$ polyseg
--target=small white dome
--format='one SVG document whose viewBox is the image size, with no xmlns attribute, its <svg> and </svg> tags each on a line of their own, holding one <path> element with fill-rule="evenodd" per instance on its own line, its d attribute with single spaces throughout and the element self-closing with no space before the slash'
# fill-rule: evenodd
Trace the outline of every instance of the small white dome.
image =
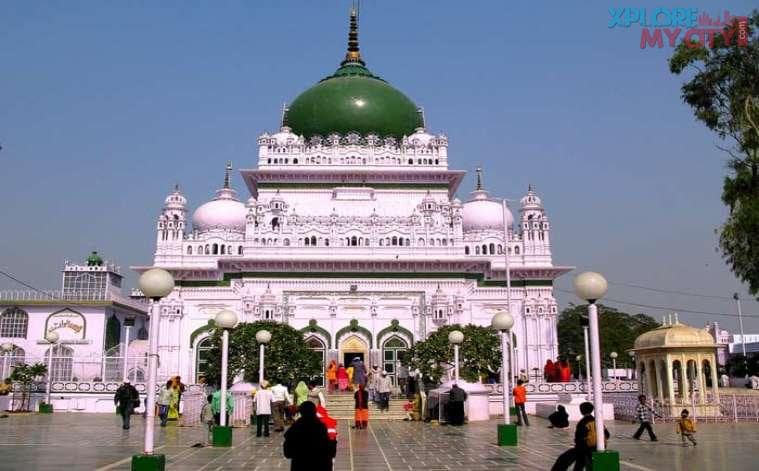
<svg viewBox="0 0 759 471">
<path fill-rule="evenodd" d="M 235 191 L 228 188 L 224 188 L 217 191 L 217 196 L 212 200 L 202 205 L 194 211 L 192 220 L 194 229 L 203 232 L 217 229 L 243 232 L 245 228 L 247 210 L 244 204 L 236 199 L 235 195 Z"/>
<path fill-rule="evenodd" d="M 179 186 L 177 185 L 172 193 L 167 196 L 164 203 L 167 209 L 179 209 L 184 208 L 187 202 L 186 198 L 182 194 L 179 189 Z"/>
<path fill-rule="evenodd" d="M 407 145 L 410 145 L 414 147 L 427 147 L 434 138 L 432 134 L 427 133 L 424 129 L 418 128 L 415 133 L 412 134 L 407 137 Z"/>
<path fill-rule="evenodd" d="M 286 146 L 288 145 L 303 144 L 298 135 L 294 134 L 290 128 L 286 126 L 283 126 L 278 133 L 271 135 L 270 138 L 275 140 L 277 146 Z"/>
<path fill-rule="evenodd" d="M 474 198 L 463 204 L 463 228 L 464 232 L 487 230 L 503 230 L 504 226 L 504 222 L 503 218 L 504 214 L 503 204 L 499 201 L 489 199 L 487 192 L 480 190 L 473 192 Z M 513 216 L 507 207 L 506 214 L 508 227 L 511 228 L 513 224 Z"/>
</svg>

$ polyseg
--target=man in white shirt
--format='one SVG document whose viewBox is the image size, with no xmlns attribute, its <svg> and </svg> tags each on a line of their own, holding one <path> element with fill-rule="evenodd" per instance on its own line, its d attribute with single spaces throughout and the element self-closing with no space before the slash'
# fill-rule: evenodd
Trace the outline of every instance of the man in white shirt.
<svg viewBox="0 0 759 471">
<path fill-rule="evenodd" d="M 280 432 L 284 431 L 284 416 L 286 404 L 289 395 L 288 388 L 277 381 L 275 385 L 271 388 L 272 400 L 272 412 L 275 432 Z"/>
<path fill-rule="evenodd" d="M 264 430 L 263 436 L 268 437 L 269 435 L 269 421 L 271 414 L 271 408 L 273 397 L 272 393 L 267 382 L 265 380 L 261 385 L 254 398 L 256 407 L 256 437 L 262 437 L 262 427 Z"/>
</svg>

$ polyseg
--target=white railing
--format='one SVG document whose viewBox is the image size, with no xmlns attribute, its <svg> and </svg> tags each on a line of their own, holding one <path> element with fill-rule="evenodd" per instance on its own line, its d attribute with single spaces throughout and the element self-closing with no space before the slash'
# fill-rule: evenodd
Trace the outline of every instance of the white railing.
<svg viewBox="0 0 759 471">
<path fill-rule="evenodd" d="M 698 421 L 713 422 L 759 422 L 759 395 L 751 394 L 739 394 L 721 393 L 716 401 L 713 395 L 708 395 L 705 404 L 695 403 L 695 412 L 691 404 L 683 404 L 679 402 L 670 405 L 668 401 L 661 402 L 657 400 L 650 403 L 656 413 L 653 419 L 657 421 L 670 422 L 676 420 L 680 417 L 679 408 L 682 407 L 689 410 L 691 416 Z M 604 396 L 604 400 L 614 404 L 615 419 L 637 421 L 636 409 L 638 404 L 637 394 L 611 394 Z"/>
<path fill-rule="evenodd" d="M 146 311 L 148 306 L 145 300 L 132 299 L 115 292 L 106 293 L 105 290 L 82 290 L 78 291 L 66 290 L 4 290 L 0 292 L 0 301 L 17 303 L 30 302 L 48 302 L 53 303 L 57 301 L 78 302 L 116 302 L 127 305 L 131 307 Z"/>
<path fill-rule="evenodd" d="M 529 394 L 587 394 L 587 383 L 575 381 L 569 382 L 558 382 L 530 381 L 524 385 Z M 607 380 L 602 382 L 603 393 L 629 393 L 638 391 L 638 382 L 629 380 Z M 499 382 L 494 384 L 484 384 L 491 395 L 502 395 L 503 391 L 502 387 Z"/>
<path fill-rule="evenodd" d="M 52 381 L 73 382 L 121 382 L 125 371 L 124 364 L 126 360 L 126 374 L 133 383 L 142 382 L 147 371 L 147 359 L 144 355 L 116 356 L 101 356 L 97 355 L 72 357 L 52 354 Z M 45 356 L 0 356 L 0 380 L 9 377 L 15 365 L 21 363 L 32 364 L 41 363 L 49 367 L 50 359 Z"/>
</svg>

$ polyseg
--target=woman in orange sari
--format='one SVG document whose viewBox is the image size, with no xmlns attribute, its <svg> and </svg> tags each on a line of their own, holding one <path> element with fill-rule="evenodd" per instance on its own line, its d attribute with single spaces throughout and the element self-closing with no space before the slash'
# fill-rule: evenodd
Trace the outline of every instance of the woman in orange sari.
<svg viewBox="0 0 759 471">
<path fill-rule="evenodd" d="M 336 362 L 333 360 L 331 360 L 327 370 L 328 392 L 334 392 L 336 388 L 337 376 L 337 367 Z"/>
</svg>

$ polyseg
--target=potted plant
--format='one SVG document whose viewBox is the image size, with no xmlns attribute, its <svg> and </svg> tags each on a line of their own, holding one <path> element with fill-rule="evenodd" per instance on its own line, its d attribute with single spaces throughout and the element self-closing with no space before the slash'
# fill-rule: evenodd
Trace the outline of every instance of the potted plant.
<svg viewBox="0 0 759 471">
<path fill-rule="evenodd" d="M 49 413 L 53 413 L 53 405 L 51 404 L 46 403 L 45 401 L 41 401 L 38 406 L 38 412 L 47 414 Z"/>
</svg>

